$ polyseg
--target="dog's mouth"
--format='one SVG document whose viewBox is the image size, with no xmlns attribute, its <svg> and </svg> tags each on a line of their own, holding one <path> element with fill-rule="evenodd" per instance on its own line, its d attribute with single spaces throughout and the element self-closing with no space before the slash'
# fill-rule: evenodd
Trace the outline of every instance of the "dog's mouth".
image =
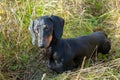
<svg viewBox="0 0 120 80">
<path fill-rule="evenodd" d="M 50 42 L 46 40 L 38 40 L 38 47 L 41 48 L 48 48 L 50 44 Z"/>
<path fill-rule="evenodd" d="M 47 49 L 48 48 L 50 44 L 38 44 L 38 47 L 42 49 Z"/>
<path fill-rule="evenodd" d="M 47 36 L 43 38 L 41 39 L 43 40 L 39 39 L 38 40 L 38 47 L 41 48 L 47 48 L 51 45 L 50 44 L 52 41 L 53 36 L 52 35 L 48 35 L 50 36 Z"/>
</svg>

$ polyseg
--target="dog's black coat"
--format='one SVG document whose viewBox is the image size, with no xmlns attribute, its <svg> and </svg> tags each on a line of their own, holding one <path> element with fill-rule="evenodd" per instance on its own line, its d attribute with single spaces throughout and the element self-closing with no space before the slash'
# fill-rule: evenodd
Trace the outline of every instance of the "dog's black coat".
<svg viewBox="0 0 120 80">
<path fill-rule="evenodd" d="M 47 32 L 52 35 L 52 40 L 50 42 L 49 46 L 45 47 L 42 44 L 42 48 L 45 48 L 47 52 L 46 53 L 45 58 L 46 56 L 46 61 L 49 68 L 59 73 L 69 70 L 73 69 L 74 68 L 80 64 L 82 63 L 84 57 L 89 58 L 90 58 L 96 54 L 94 53 L 99 53 L 106 54 L 108 53 L 111 47 L 111 44 L 105 33 L 101 32 L 93 32 L 93 33 L 89 35 L 83 36 L 76 38 L 65 39 L 61 39 L 62 34 L 63 32 L 64 20 L 61 18 L 57 16 L 51 15 L 53 16 L 43 16 L 38 19 L 39 22 L 42 27 L 42 24 L 47 25 L 48 28 Z M 46 33 L 43 29 L 43 36 L 42 36 L 44 44 L 47 43 L 44 40 Z M 52 29 L 50 28 L 53 28 L 53 31 L 51 31 Z M 49 25 L 53 25 L 54 26 L 49 26 Z M 32 27 L 33 29 L 33 26 L 29 26 Z M 37 27 L 40 28 L 42 28 L 41 27 Z"/>
<path fill-rule="evenodd" d="M 96 52 L 97 53 L 101 53 L 106 54 L 109 52 L 111 45 L 110 46 L 110 41 L 108 40 L 103 32 L 93 32 L 93 33 L 87 36 L 78 37 L 78 38 L 65 39 L 61 39 L 57 41 L 57 43 L 52 46 L 51 44 L 52 50 L 51 54 L 52 53 L 54 54 L 48 59 L 49 63 L 50 64 L 48 64 L 50 68 L 57 72 L 62 72 L 68 70 L 70 70 L 79 65 L 78 64 L 78 63 L 81 64 L 83 60 L 83 59 L 86 55 L 86 58 L 91 58 L 93 54 L 94 56 Z M 55 59 L 58 63 L 58 64 L 62 63 L 62 65 L 56 66 L 55 61 L 54 63 Z"/>
</svg>

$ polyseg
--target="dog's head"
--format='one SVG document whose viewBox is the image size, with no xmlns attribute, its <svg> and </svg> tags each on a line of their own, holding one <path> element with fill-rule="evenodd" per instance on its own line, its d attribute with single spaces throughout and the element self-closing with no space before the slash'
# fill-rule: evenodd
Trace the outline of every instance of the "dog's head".
<svg viewBox="0 0 120 80">
<path fill-rule="evenodd" d="M 65 20 L 60 17 L 52 15 L 53 16 L 43 16 L 39 18 L 34 20 L 35 21 L 31 21 L 29 28 L 30 34 L 31 32 L 32 40 L 32 44 L 35 45 L 36 41 L 36 37 L 38 37 L 38 47 L 45 48 L 49 47 L 50 44 L 53 38 L 60 39 L 62 35 L 63 31 L 64 21 Z M 37 35 L 38 36 L 35 35 L 36 33 Z"/>
</svg>

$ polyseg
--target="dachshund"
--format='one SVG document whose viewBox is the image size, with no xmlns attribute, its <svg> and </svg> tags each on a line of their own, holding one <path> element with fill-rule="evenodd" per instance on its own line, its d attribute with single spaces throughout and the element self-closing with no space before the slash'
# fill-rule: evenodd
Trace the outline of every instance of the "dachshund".
<svg viewBox="0 0 120 80">
<path fill-rule="evenodd" d="M 95 55 L 97 53 L 107 54 L 111 48 L 111 43 L 109 39 L 108 39 L 106 34 L 103 32 L 102 31 L 94 32 L 88 35 L 82 36 L 75 38 L 67 38 L 65 39 L 61 38 L 63 33 L 64 23 L 65 22 L 63 18 L 62 18 L 58 16 L 52 15 L 50 16 L 42 16 L 32 21 L 31 22 L 29 28 L 30 34 L 31 32 L 32 40 L 32 44 L 35 45 L 36 41 L 36 36 L 38 39 L 38 47 L 39 47 L 46 50 L 45 54 L 44 56 L 46 57 L 46 61 L 48 68 L 49 68 L 58 73 L 61 73 L 65 71 L 71 70 L 75 68 L 79 65 L 81 65 L 84 57 L 88 58 L 87 59 L 91 58 L 91 56 Z"/>
</svg>

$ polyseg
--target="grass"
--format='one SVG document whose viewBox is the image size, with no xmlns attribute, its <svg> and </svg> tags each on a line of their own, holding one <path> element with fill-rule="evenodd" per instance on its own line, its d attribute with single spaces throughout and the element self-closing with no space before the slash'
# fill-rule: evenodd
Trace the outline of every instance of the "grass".
<svg viewBox="0 0 120 80">
<path fill-rule="evenodd" d="M 119 47 L 120 41 L 120 6 L 119 0 L 50 0 L 52 1 L 44 0 L 46 1 L 40 0 L 1 0 L 0 3 L 0 80 L 19 80 L 17 79 L 24 80 L 39 80 L 44 77 L 44 80 L 78 80 L 79 78 L 83 80 L 101 80 L 105 79 L 114 80 L 119 80 L 120 78 L 120 74 L 119 76 L 120 70 L 120 62 L 120 45 Z M 31 38 L 28 29 L 28 27 L 30 23 L 30 19 L 34 19 L 43 15 L 50 15 L 52 14 L 57 15 L 62 17 L 65 19 L 65 23 L 63 37 L 64 38 L 74 37 L 88 34 L 94 31 L 94 30 L 97 31 L 102 30 L 106 32 L 111 40 L 112 44 L 112 48 L 110 52 L 109 57 L 105 57 L 103 56 L 106 61 L 107 59 L 107 62 L 96 65 L 91 67 L 83 68 L 78 68 L 77 70 L 70 72 L 61 74 L 57 74 L 48 70 L 45 65 L 45 63 L 43 59 L 42 52 L 36 47 L 38 46 L 33 46 L 31 43 Z"/>
</svg>

